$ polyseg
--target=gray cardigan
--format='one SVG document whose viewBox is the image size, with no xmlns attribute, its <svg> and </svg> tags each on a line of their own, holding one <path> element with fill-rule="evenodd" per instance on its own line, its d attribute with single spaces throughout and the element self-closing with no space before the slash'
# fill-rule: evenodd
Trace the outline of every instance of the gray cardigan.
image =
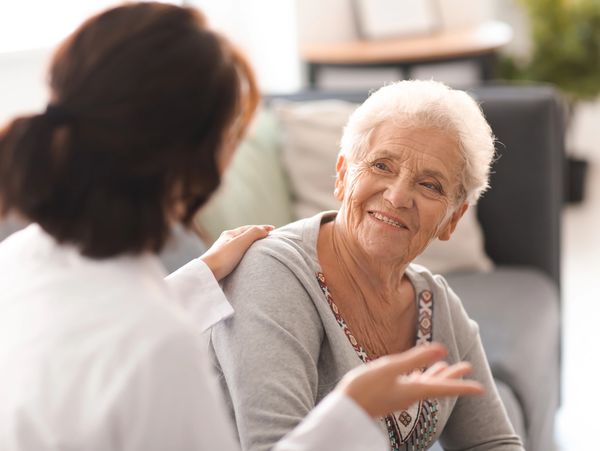
<svg viewBox="0 0 600 451">
<path fill-rule="evenodd" d="M 253 245 L 237 268 L 224 284 L 225 293 L 235 309 L 235 315 L 213 328 L 211 339 L 211 348 L 223 388 L 244 450 L 268 450 L 284 435 L 295 427 L 308 412 L 332 390 L 346 372 L 362 363 L 333 314 L 316 276 L 320 271 L 316 247 L 321 222 L 335 217 L 333 213 L 325 213 L 285 226 Z M 411 264 L 406 272 L 418 294 L 427 291 L 433 295 L 432 341 L 444 343 L 449 349 L 447 362 L 470 361 L 474 369 L 470 377 L 481 382 L 488 392 L 485 396 L 440 399 L 434 409 L 435 418 L 427 424 L 419 425 L 415 429 L 431 429 L 430 437 L 422 437 L 418 431 L 407 432 L 410 440 L 398 449 L 406 449 L 426 449 L 437 439 L 448 450 L 523 450 L 521 443 L 513 431 L 495 387 L 479 336 L 477 325 L 468 318 L 459 299 L 441 276 L 435 276 L 423 267 Z M 382 429 L 388 433 L 382 420 Z"/>
</svg>

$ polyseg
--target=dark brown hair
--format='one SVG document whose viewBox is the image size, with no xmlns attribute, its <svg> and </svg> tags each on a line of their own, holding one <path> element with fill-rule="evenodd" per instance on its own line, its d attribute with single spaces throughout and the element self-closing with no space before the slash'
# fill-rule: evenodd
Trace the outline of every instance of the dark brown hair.
<svg viewBox="0 0 600 451">
<path fill-rule="evenodd" d="M 199 207 L 205 203 L 220 181 L 219 160 L 220 154 L 238 143 L 256 107 L 258 94 L 252 71 L 241 53 L 222 36 L 208 28 L 205 19 L 197 10 L 158 3 L 138 3 L 111 9 L 89 19 L 57 49 L 50 68 L 51 104 L 45 113 L 14 119 L 0 135 L 0 215 L 14 211 L 39 224 L 60 243 L 74 243 L 85 256 L 103 258 L 126 252 L 158 251 L 165 244 L 174 215 L 188 225 Z"/>
</svg>

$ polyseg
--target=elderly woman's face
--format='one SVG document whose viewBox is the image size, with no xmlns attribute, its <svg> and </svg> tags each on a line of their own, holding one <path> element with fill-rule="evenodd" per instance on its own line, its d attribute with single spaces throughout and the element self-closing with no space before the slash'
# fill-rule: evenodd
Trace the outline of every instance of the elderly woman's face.
<svg viewBox="0 0 600 451">
<path fill-rule="evenodd" d="M 366 151 L 348 161 L 341 157 L 338 161 L 338 177 L 336 181 L 336 196 L 343 202 L 339 214 L 341 220 L 345 221 L 350 235 L 367 255 L 385 261 L 410 263 L 435 237 L 447 241 L 467 206 L 458 199 L 460 174 L 464 165 L 456 139 L 449 133 L 436 128 L 403 128 L 385 123 L 373 131 Z"/>
</svg>

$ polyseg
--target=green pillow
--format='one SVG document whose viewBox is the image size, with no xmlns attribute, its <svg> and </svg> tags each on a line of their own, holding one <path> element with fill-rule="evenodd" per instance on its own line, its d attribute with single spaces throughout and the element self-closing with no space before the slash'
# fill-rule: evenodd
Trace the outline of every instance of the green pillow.
<svg viewBox="0 0 600 451">
<path fill-rule="evenodd" d="M 292 222 L 292 212 L 289 185 L 280 159 L 280 139 L 276 119 L 268 109 L 261 108 L 255 118 L 248 135 L 238 148 L 232 162 L 225 175 L 221 186 L 205 207 L 197 214 L 195 221 L 207 241 L 215 240 L 222 231 L 247 224 L 271 224 L 279 226 Z"/>
</svg>

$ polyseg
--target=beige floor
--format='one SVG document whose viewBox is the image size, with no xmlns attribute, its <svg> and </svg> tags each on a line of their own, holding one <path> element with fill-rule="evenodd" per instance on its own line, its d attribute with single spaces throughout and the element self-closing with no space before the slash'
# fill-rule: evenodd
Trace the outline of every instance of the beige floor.
<svg viewBox="0 0 600 451">
<path fill-rule="evenodd" d="M 600 403 L 600 301 L 600 161 L 594 161 L 590 168 L 586 193 L 587 199 L 582 205 L 570 206 L 565 210 L 563 228 L 563 405 L 557 419 L 557 438 L 560 451 L 587 451 L 600 449 L 600 436 L 597 421 L 600 416 L 598 409 Z"/>
</svg>

